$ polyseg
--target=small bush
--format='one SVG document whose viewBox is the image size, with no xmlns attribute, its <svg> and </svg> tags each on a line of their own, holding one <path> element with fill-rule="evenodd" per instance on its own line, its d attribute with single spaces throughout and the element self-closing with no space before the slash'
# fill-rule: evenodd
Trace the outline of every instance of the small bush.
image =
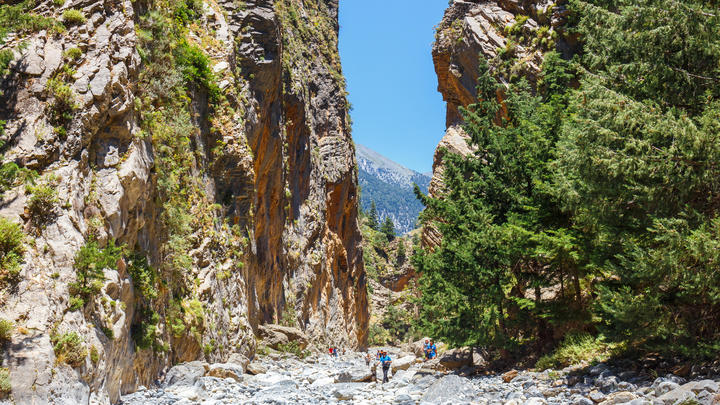
<svg viewBox="0 0 720 405">
<path fill-rule="evenodd" d="M 86 20 L 86 18 L 82 11 L 75 9 L 67 9 L 62 13 L 63 21 L 66 26 L 84 23 Z"/>
<path fill-rule="evenodd" d="M 48 183 L 42 183 L 35 185 L 27 185 L 26 190 L 31 194 L 28 200 L 28 209 L 31 215 L 31 219 L 34 224 L 41 226 L 51 221 L 56 216 L 56 209 L 59 203 L 56 189 Z"/>
<path fill-rule="evenodd" d="M 553 352 L 540 358 L 534 366 L 538 369 L 543 370 L 551 368 L 560 368 L 584 362 L 603 361 L 607 359 L 616 347 L 603 341 L 602 336 L 596 338 L 586 333 L 570 333 L 565 336 L 563 341 L 557 349 Z"/>
<path fill-rule="evenodd" d="M 25 250 L 24 244 L 25 236 L 20 225 L 0 216 L 0 288 L 4 286 L 7 282 L 16 278 L 19 273 Z"/>
<path fill-rule="evenodd" d="M 194 45 L 190 45 L 186 40 L 180 42 L 175 50 L 175 60 L 182 73 L 186 83 L 196 83 L 201 85 L 207 89 L 210 100 L 215 101 L 220 97 L 220 89 L 215 83 L 215 78 L 210 66 L 210 60 L 201 49 Z"/>
<path fill-rule="evenodd" d="M 160 320 L 158 313 L 148 308 L 142 308 L 139 312 L 139 323 L 134 324 L 131 329 L 131 334 L 138 348 L 143 349 L 148 349 L 152 348 L 156 351 L 160 345 L 156 338 L 157 336 L 157 326 Z"/>
<path fill-rule="evenodd" d="M 104 269 L 117 269 L 117 263 L 120 259 L 124 250 L 122 246 L 116 246 L 113 240 L 109 241 L 106 247 L 102 249 L 99 248 L 97 242 L 93 240 L 89 242 L 78 251 L 76 255 L 74 264 L 77 280 L 69 285 L 71 294 L 76 301 L 71 300 L 71 308 L 83 305 L 101 290 L 104 279 Z"/>
<path fill-rule="evenodd" d="M 292 341 L 286 344 L 279 344 L 278 349 L 283 352 L 291 353 L 297 356 L 298 358 L 303 359 L 310 355 L 310 351 L 306 349 L 302 349 L 300 345 L 297 341 Z"/>
<path fill-rule="evenodd" d="M 66 0 L 53 0 L 53 4 L 58 7 L 62 7 L 64 5 L 65 1 Z"/>
<path fill-rule="evenodd" d="M 134 286 L 141 296 L 151 300 L 157 298 L 158 292 L 156 287 L 157 273 L 154 268 L 149 265 L 146 256 L 136 252 L 133 252 L 129 257 L 128 270 Z"/>
<path fill-rule="evenodd" d="M 68 84 L 57 78 L 53 78 L 48 81 L 46 87 L 49 93 L 53 97 L 53 101 L 51 105 L 50 114 L 54 125 L 61 125 L 71 120 L 74 112 L 78 107 L 75 97 L 75 94 Z"/>
<path fill-rule="evenodd" d="M 9 370 L 6 368 L 0 368 L 0 399 L 7 397 L 11 392 L 12 389 L 10 381 Z"/>
<path fill-rule="evenodd" d="M 90 358 L 93 364 L 97 364 L 99 361 L 99 353 L 96 347 L 93 344 L 90 349 Z"/>
<path fill-rule="evenodd" d="M 65 363 L 73 367 L 77 367 L 83 364 L 88 353 L 82 338 L 76 332 L 69 332 L 62 335 L 51 334 L 51 340 L 55 354 L 57 363 Z"/>
<path fill-rule="evenodd" d="M 83 53 L 81 49 L 77 47 L 73 47 L 66 50 L 64 53 L 65 58 L 69 60 L 73 61 L 77 60 L 82 57 Z"/>
<path fill-rule="evenodd" d="M 12 332 L 14 325 L 12 321 L 6 320 L 4 319 L 0 319 L 0 345 L 5 342 L 10 340 L 12 333 Z"/>
</svg>

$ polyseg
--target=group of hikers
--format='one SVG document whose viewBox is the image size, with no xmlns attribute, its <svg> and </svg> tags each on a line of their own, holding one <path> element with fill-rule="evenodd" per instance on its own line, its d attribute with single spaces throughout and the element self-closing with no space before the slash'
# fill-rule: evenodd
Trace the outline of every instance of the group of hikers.
<svg viewBox="0 0 720 405">
<path fill-rule="evenodd" d="M 329 351 L 330 356 L 337 358 L 338 356 L 338 351 L 337 347 L 331 347 L 330 346 Z M 343 356 L 345 353 L 345 349 L 343 349 L 342 352 Z"/>
<path fill-rule="evenodd" d="M 366 365 L 370 368 L 373 377 L 376 377 L 377 367 L 381 363 L 383 374 L 383 378 L 382 383 L 389 382 L 388 375 L 392 362 L 392 360 L 387 351 L 381 349 L 376 352 L 375 361 L 373 361 L 369 352 L 366 353 L 365 358 Z M 433 341 L 434 340 L 426 339 L 423 346 L 423 352 L 425 357 L 425 361 L 433 359 L 437 356 L 437 348 Z"/>
</svg>

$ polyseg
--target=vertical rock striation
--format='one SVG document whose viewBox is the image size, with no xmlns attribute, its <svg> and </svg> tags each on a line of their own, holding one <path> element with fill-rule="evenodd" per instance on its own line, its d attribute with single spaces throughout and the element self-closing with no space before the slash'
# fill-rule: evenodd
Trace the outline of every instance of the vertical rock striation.
<svg viewBox="0 0 720 405">
<path fill-rule="evenodd" d="M 365 279 L 357 218 L 357 178 L 344 83 L 337 53 L 337 0 L 219 0 L 187 1 L 172 13 L 158 0 L 68 0 L 63 3 L 43 0 L 23 13 L 53 19 L 46 26 L 9 33 L 0 49 L 11 52 L 12 60 L 1 80 L 2 167 L 14 163 L 36 183 L 19 179 L 1 188 L 0 217 L 22 225 L 26 249 L 16 278 L 0 284 L 0 318 L 14 322 L 11 338 L 2 348 L 2 367 L 8 368 L 15 403 L 106 403 L 153 381 L 175 362 L 202 359 L 220 362 L 238 354 L 252 358 L 259 325 L 280 322 L 297 325 L 316 343 L 360 347 L 365 345 L 368 319 Z M 124 245 L 126 250 L 115 266 L 106 267 L 100 289 L 79 306 L 73 301 L 77 251 L 95 239 L 99 246 Z M 153 48 L 168 33 L 179 37 L 169 52 L 177 61 L 166 66 Z M 33 209 L 40 185 L 51 189 L 47 214 L 41 222 Z M 70 362 L 61 338 L 78 335 L 80 360 Z M 193 18 L 174 31 L 166 25 L 183 18 L 180 12 L 192 12 Z M 181 83 L 193 74 L 209 78 L 210 83 Z M 176 69 L 181 58 L 196 71 Z M 84 18 L 71 19 L 70 9 L 78 11 Z M 145 283 L 142 274 L 158 274 Z"/>
</svg>

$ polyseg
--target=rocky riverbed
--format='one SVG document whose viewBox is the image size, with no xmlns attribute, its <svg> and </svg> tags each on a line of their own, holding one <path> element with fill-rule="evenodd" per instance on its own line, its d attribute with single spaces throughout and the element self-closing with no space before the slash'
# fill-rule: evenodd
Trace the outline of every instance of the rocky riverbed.
<svg viewBox="0 0 720 405">
<path fill-rule="evenodd" d="M 517 405 L 564 404 L 591 405 L 595 404 L 664 405 L 720 404 L 719 377 L 696 372 L 694 380 L 688 381 L 673 374 L 654 378 L 629 371 L 618 370 L 603 364 L 583 369 L 575 367 L 557 371 L 512 371 L 501 375 L 465 376 L 429 368 L 412 354 L 395 352 L 393 374 L 389 383 L 383 384 L 374 381 L 370 369 L 366 366 L 361 353 L 349 353 L 334 359 L 327 355 L 312 355 L 302 360 L 292 355 L 276 353 L 256 359 L 248 365 L 230 363 L 214 364 L 195 362 L 178 365 L 169 370 L 155 388 L 145 388 L 121 398 L 121 405 L 158 404 L 320 404 L 343 403 L 370 404 L 490 404 Z"/>
</svg>

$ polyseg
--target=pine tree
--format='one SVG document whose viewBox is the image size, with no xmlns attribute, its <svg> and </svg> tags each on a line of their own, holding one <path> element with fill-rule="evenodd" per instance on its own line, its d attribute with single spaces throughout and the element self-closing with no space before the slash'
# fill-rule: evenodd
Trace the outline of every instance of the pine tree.
<svg viewBox="0 0 720 405">
<path fill-rule="evenodd" d="M 395 237 L 395 234 L 394 223 L 388 215 L 383 222 L 380 228 L 380 232 L 384 234 L 386 237 L 388 241 L 392 241 Z"/>
<path fill-rule="evenodd" d="M 372 229 L 377 231 L 379 226 L 377 210 L 376 205 L 374 199 L 371 203 L 371 207 L 368 213 L 368 226 Z"/>
<path fill-rule="evenodd" d="M 400 266 L 404 264 L 407 257 L 406 256 L 406 252 L 405 243 L 403 239 L 400 239 L 399 241 L 397 250 L 396 255 L 396 264 Z"/>
<path fill-rule="evenodd" d="M 585 40 L 582 63 L 592 74 L 583 75 L 580 87 L 572 98 L 559 152 L 558 190 L 569 197 L 568 204 L 576 213 L 576 224 L 590 235 L 587 254 L 601 275 L 595 309 L 601 330 L 611 337 L 652 346 L 659 344 L 698 346 L 698 341 L 716 341 L 720 336 L 720 277 L 713 263 L 717 263 L 718 225 L 720 190 L 720 146 L 717 141 L 720 123 L 720 18 L 709 2 L 667 0 L 615 1 L 612 5 L 599 1 L 574 2 L 575 13 L 580 16 L 576 29 Z M 627 40 L 647 45 L 642 47 L 632 46 Z"/>
</svg>

